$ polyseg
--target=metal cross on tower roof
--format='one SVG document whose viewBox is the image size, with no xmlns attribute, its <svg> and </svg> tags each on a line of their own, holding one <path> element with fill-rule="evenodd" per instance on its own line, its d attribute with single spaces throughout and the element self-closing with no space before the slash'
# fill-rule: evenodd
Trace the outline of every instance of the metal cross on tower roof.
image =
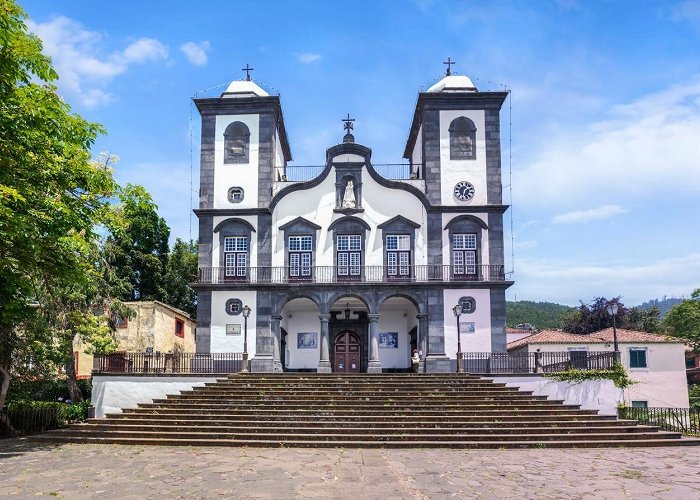
<svg viewBox="0 0 700 500">
<path fill-rule="evenodd" d="M 449 59 L 445 62 L 442 63 L 446 65 L 447 65 L 446 76 L 451 76 L 451 65 L 455 64 L 455 62 L 450 59 L 450 57 L 447 58 Z"/>
<path fill-rule="evenodd" d="M 249 68 L 249 64 L 246 64 L 246 68 L 241 68 L 243 69 L 241 70 L 246 72 L 246 81 L 250 81 L 251 80 L 250 75 L 250 71 L 254 70 L 254 68 L 250 67 Z"/>
<path fill-rule="evenodd" d="M 347 130 L 348 134 L 350 131 L 354 129 L 352 122 L 356 121 L 355 120 L 354 118 L 350 118 L 349 112 L 346 118 L 340 120 L 344 122 L 344 130 Z"/>
</svg>

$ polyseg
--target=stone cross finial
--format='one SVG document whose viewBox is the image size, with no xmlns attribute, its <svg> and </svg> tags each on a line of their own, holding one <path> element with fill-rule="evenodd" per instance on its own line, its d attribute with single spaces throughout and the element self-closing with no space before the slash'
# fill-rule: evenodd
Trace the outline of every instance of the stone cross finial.
<svg viewBox="0 0 700 500">
<path fill-rule="evenodd" d="M 455 64 L 455 62 L 450 59 L 452 58 L 448 57 L 448 59 L 445 63 L 444 61 L 443 64 L 447 65 L 446 76 L 451 76 L 451 65 Z"/>
<path fill-rule="evenodd" d="M 241 68 L 243 69 L 241 70 L 246 72 L 246 81 L 250 81 L 251 80 L 250 75 L 250 71 L 254 70 L 254 68 L 250 67 L 247 63 L 245 68 Z"/>
</svg>

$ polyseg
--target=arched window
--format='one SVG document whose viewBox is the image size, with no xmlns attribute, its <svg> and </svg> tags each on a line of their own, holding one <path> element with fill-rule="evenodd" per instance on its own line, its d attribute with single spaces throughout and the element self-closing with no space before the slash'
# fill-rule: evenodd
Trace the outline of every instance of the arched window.
<svg viewBox="0 0 700 500">
<path fill-rule="evenodd" d="M 249 153 L 250 133 L 248 127 L 242 122 L 237 121 L 228 125 L 224 133 L 224 163 L 249 163 Z"/>
<path fill-rule="evenodd" d="M 463 117 L 459 117 L 452 121 L 449 128 L 450 138 L 450 160 L 470 160 L 476 158 L 476 128 L 474 124 L 469 118 Z"/>
</svg>

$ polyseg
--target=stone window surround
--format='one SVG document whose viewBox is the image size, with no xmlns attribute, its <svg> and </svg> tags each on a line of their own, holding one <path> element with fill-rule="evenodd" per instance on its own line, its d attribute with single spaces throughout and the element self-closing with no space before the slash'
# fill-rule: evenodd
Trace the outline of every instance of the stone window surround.
<svg viewBox="0 0 700 500">
<path fill-rule="evenodd" d="M 334 267 L 336 270 L 338 265 L 337 258 L 337 235 L 361 235 L 360 266 L 360 280 L 364 275 L 364 270 L 366 254 L 366 233 L 371 230 L 370 226 L 363 220 L 352 216 L 344 216 L 332 222 L 328 228 L 328 233 L 332 234 L 333 242 Z"/>
<path fill-rule="evenodd" d="M 476 234 L 476 250 L 475 263 L 477 270 L 482 263 L 482 237 L 483 230 L 487 230 L 488 226 L 480 219 L 474 216 L 468 215 L 461 215 L 454 218 L 447 223 L 444 229 L 448 231 L 449 245 L 449 262 L 452 263 L 453 249 L 453 234 L 467 234 L 469 233 Z"/>
<path fill-rule="evenodd" d="M 322 227 L 302 217 L 298 217 L 278 228 L 283 231 L 284 245 L 284 264 L 285 268 L 289 268 L 289 236 L 311 236 L 312 238 L 311 264 L 312 270 L 312 275 L 316 264 L 317 233 Z"/>
<path fill-rule="evenodd" d="M 224 245 L 224 241 L 226 237 L 237 236 L 243 236 L 247 238 L 248 242 L 248 257 L 247 262 L 249 268 L 251 260 L 250 257 L 252 252 L 251 237 L 251 233 L 256 231 L 255 229 L 249 222 L 239 218 L 229 218 L 218 224 L 214 229 L 214 234 L 219 233 L 219 268 L 225 268 Z"/>
<path fill-rule="evenodd" d="M 449 128 L 450 160 L 476 160 L 476 127 L 473 121 L 467 117 L 461 116 L 456 118 L 450 123 Z M 457 131 L 454 129 L 458 127 L 466 130 L 471 141 L 472 146 L 471 149 L 471 154 L 468 154 L 462 157 L 457 155 L 457 151 L 455 149 L 455 143 L 457 136 Z"/>
<path fill-rule="evenodd" d="M 230 203 L 239 203 L 243 201 L 244 197 L 244 191 L 242 187 L 238 186 L 233 186 L 228 189 L 227 196 L 227 198 Z M 233 194 L 234 190 L 240 191 L 240 199 L 234 199 Z"/>
<path fill-rule="evenodd" d="M 238 120 L 230 123 L 226 128 L 224 132 L 224 151 L 223 160 L 224 164 L 245 164 L 249 163 L 250 149 L 250 131 L 247 125 L 243 122 Z M 242 134 L 244 138 L 243 154 L 237 155 L 233 155 L 229 152 L 231 140 L 232 142 L 236 136 Z"/>
<path fill-rule="evenodd" d="M 242 313 L 243 305 L 242 301 L 237 298 L 231 298 L 226 301 L 225 308 L 225 312 L 229 315 L 236 316 L 234 315 L 239 315 Z M 230 306 L 235 305 L 233 304 L 237 305 L 237 309 L 235 310 Z"/>
<path fill-rule="evenodd" d="M 415 266 L 415 233 L 420 225 L 400 215 L 394 217 L 377 226 L 377 229 L 382 230 L 383 264 L 386 270 L 388 265 L 387 259 L 386 238 L 389 235 L 409 235 L 410 239 L 410 247 L 409 245 L 410 256 L 409 267 Z M 412 271 L 409 276 L 413 274 Z"/>
</svg>

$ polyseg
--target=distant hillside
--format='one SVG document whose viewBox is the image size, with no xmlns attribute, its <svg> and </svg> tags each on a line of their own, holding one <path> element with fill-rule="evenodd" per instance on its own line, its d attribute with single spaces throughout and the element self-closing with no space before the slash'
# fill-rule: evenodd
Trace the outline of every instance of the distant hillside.
<svg viewBox="0 0 700 500">
<path fill-rule="evenodd" d="M 549 329 L 559 327 L 562 314 L 571 309 L 571 307 L 559 304 L 547 302 L 520 301 L 514 302 L 508 301 L 506 304 L 506 325 L 509 327 L 514 327 L 518 324 L 523 323 L 529 323 L 540 329 Z"/>
<path fill-rule="evenodd" d="M 637 306 L 641 309 L 649 309 L 655 306 L 659 309 L 660 313 L 660 318 L 663 318 L 670 309 L 674 306 L 682 302 L 685 299 L 677 298 L 668 298 L 665 296 L 661 299 L 653 299 L 646 301 L 639 306 Z"/>
</svg>

